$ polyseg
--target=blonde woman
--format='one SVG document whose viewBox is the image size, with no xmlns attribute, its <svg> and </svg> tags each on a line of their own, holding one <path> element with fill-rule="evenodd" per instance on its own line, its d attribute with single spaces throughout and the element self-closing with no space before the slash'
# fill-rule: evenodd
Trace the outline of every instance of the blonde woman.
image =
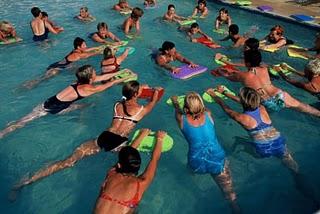
<svg viewBox="0 0 320 214">
<path fill-rule="evenodd" d="M 238 212 L 239 208 L 236 202 L 236 195 L 233 190 L 231 176 L 229 168 L 225 160 L 225 152 L 219 143 L 215 132 L 214 123 L 210 111 L 206 109 L 200 96 L 200 95 L 194 92 L 191 92 L 186 95 L 183 112 L 180 109 L 177 101 L 177 97 L 175 96 L 171 98 L 176 110 L 176 119 L 181 130 L 189 144 L 188 160 L 188 164 L 195 173 L 204 174 L 211 174 L 213 178 L 226 197 L 230 201 L 233 212 Z"/>
</svg>

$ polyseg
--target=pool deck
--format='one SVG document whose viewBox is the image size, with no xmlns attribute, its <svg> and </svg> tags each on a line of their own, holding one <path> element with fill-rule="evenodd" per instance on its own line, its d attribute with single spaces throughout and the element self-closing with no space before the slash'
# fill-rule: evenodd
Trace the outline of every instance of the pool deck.
<svg viewBox="0 0 320 214">
<path fill-rule="evenodd" d="M 296 14 L 304 14 L 306 15 L 315 17 L 315 20 L 311 22 L 306 22 L 306 24 L 314 26 L 319 28 L 320 30 L 320 0 L 316 1 L 318 3 L 315 3 L 305 6 L 302 5 L 297 3 L 293 0 L 251 0 L 252 4 L 251 6 L 241 6 L 243 7 L 256 10 L 257 6 L 268 5 L 272 7 L 274 11 L 270 12 L 266 12 L 275 15 L 279 15 L 291 19 L 289 15 Z M 220 1 L 226 3 L 232 2 L 232 0 L 224 0 Z"/>
</svg>

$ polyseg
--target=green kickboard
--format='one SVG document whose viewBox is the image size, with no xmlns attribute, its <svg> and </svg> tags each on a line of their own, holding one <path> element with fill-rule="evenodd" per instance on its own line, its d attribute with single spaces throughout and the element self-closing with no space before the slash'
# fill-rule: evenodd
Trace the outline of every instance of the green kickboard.
<svg viewBox="0 0 320 214">
<path fill-rule="evenodd" d="M 181 110 L 183 110 L 184 106 L 184 103 L 185 95 L 180 95 L 182 96 L 178 96 L 178 103 Z M 168 105 L 173 106 L 173 103 L 171 99 L 169 98 L 166 102 Z"/>
<path fill-rule="evenodd" d="M 213 98 L 206 92 L 202 95 L 203 100 L 209 103 L 211 103 L 215 102 Z M 228 99 L 228 97 L 223 94 L 220 93 L 215 90 L 217 89 L 214 89 L 217 96 L 218 97 L 222 99 Z M 228 92 L 228 93 L 233 95 L 236 96 L 236 94 L 225 86 L 221 86 L 224 88 L 224 91 Z"/>
<path fill-rule="evenodd" d="M 222 58 L 220 60 L 214 59 L 215 62 L 219 65 L 225 66 L 227 64 L 224 62 L 231 62 L 231 59 L 226 56 L 227 55 L 222 55 Z"/>
<path fill-rule="evenodd" d="M 179 23 L 181 26 L 188 25 L 195 23 L 196 23 L 196 20 L 192 19 L 193 20 L 188 20 L 180 21 Z"/>
<path fill-rule="evenodd" d="M 2 41 L 0 41 L 0 45 L 6 45 L 16 43 L 23 41 L 20 37 L 18 40 L 14 38 L 7 38 L 8 42 L 9 43 L 6 43 Z"/>
<path fill-rule="evenodd" d="M 132 75 L 133 72 L 131 70 L 127 69 L 123 69 L 117 72 L 119 73 L 114 77 L 117 79 L 119 79 L 127 77 L 131 75 Z M 129 80 L 123 81 L 126 82 L 134 80 L 137 80 L 138 78 L 138 76 L 136 75 L 134 76 L 133 77 L 128 79 Z"/>
<path fill-rule="evenodd" d="M 281 71 L 287 76 L 291 74 L 292 72 L 293 71 L 289 71 L 291 70 L 295 70 L 294 68 L 289 65 L 285 63 L 281 63 L 284 64 L 287 66 L 290 70 L 287 70 L 288 69 L 282 69 L 280 66 Z M 279 76 L 278 72 L 276 71 L 271 67 L 268 69 L 269 73 L 270 73 L 275 76 Z M 273 65 L 278 67 L 282 64 L 276 64 L 278 65 Z"/>
</svg>

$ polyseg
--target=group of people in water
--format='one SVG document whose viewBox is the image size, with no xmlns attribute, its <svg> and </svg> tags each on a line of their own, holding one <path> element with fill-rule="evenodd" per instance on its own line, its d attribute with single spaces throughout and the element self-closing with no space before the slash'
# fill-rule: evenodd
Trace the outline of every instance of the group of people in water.
<svg viewBox="0 0 320 214">
<path fill-rule="evenodd" d="M 122 45 L 123 41 L 109 30 L 108 26 L 104 21 L 97 24 L 97 31 L 90 35 L 91 39 L 104 46 L 90 48 L 86 46 L 85 40 L 79 37 L 75 38 L 73 43 L 74 49 L 61 60 L 50 65 L 45 74 L 34 80 L 25 83 L 25 87 L 32 88 L 41 82 L 56 75 L 60 70 L 68 68 L 71 63 L 103 53 L 100 76 L 91 65 L 84 65 L 77 69 L 76 74 L 77 81 L 63 89 L 34 108 L 31 113 L 20 119 L 11 123 L 4 129 L 0 131 L 0 138 L 24 126 L 29 122 L 49 114 L 62 114 L 84 107 L 78 100 L 106 90 L 116 84 L 123 83 L 122 92 L 123 99 L 114 104 L 112 123 L 97 138 L 86 141 L 79 145 L 70 156 L 34 173 L 31 177 L 22 181 L 13 188 L 17 190 L 63 169 L 74 166 L 79 159 L 96 154 L 101 151 L 119 152 L 119 160 L 109 171 L 103 184 L 95 208 L 95 213 L 133 213 L 144 193 L 153 180 L 161 154 L 162 146 L 166 131 L 157 131 L 155 146 L 149 163 L 142 174 L 138 175 L 141 163 L 141 158 L 137 149 L 144 138 L 150 133 L 150 129 L 142 129 L 137 137 L 130 143 L 129 136 L 137 125 L 156 105 L 160 97 L 160 87 L 156 87 L 153 94 L 145 105 L 139 104 L 139 98 L 143 90 L 149 86 L 140 84 L 135 80 L 127 81 L 136 75 L 132 73 L 123 78 L 116 78 L 121 64 L 128 55 L 128 48 L 120 55 L 115 55 L 114 46 Z M 243 62 L 223 61 L 227 65 L 217 68 L 216 74 L 234 82 L 240 82 L 243 86 L 240 90 L 238 96 L 232 93 L 223 86 L 208 88 L 206 92 L 223 109 L 226 114 L 238 123 L 245 129 L 252 140 L 252 145 L 256 152 L 261 158 L 278 157 L 284 164 L 295 175 L 299 173 L 299 168 L 288 149 L 284 137 L 273 125 L 268 112 L 289 108 L 320 118 L 320 110 L 298 100 L 285 91 L 273 85 L 268 72 L 269 65 L 262 64 L 261 48 L 281 48 L 293 42 L 284 36 L 284 29 L 279 25 L 274 26 L 262 41 L 239 34 L 239 27 L 232 23 L 232 19 L 225 8 L 221 8 L 214 24 L 215 29 L 227 28 L 225 37 L 221 41 L 232 40 L 234 48 L 243 47 Z M 178 124 L 189 145 L 188 164 L 195 173 L 204 174 L 210 174 L 228 201 L 233 212 L 239 213 L 240 209 L 234 189 L 229 165 L 223 148 L 220 144 L 216 133 L 212 114 L 205 106 L 202 97 L 196 92 L 186 93 L 182 109 L 177 96 L 170 97 L 175 109 L 175 116 Z M 285 81 L 314 95 L 320 99 L 320 33 L 316 37 L 314 47 L 302 50 L 310 60 L 302 73 L 294 70 L 294 74 L 304 77 L 307 81 L 299 82 L 284 74 L 281 69 L 290 69 L 284 64 L 273 67 Z M 177 51 L 173 42 L 165 41 L 154 56 L 156 64 L 173 73 L 180 73 L 180 68 L 174 66 L 170 63 L 176 60 L 195 69 L 198 65 L 183 56 Z M 30 10 L 34 18 L 31 22 L 34 41 L 43 41 L 48 39 L 49 32 L 56 34 L 63 32 L 63 28 L 56 25 L 48 18 L 48 14 L 35 7 Z M 123 23 L 122 28 L 126 35 L 132 33 L 132 28 L 136 29 L 135 36 L 140 34 L 140 20 L 144 13 L 139 7 L 132 8 L 126 0 L 120 0 L 112 9 L 123 13 L 129 11 L 130 15 Z M 202 18 L 206 17 L 209 11 L 204 0 L 199 0 L 191 17 L 180 16 L 175 13 L 175 6 L 170 4 L 167 11 L 162 18 L 167 21 L 180 23 L 198 15 Z M 197 23 L 193 23 L 189 26 L 180 28 L 192 42 L 196 42 L 197 35 L 203 36 L 212 41 L 211 37 L 202 31 Z M 0 40 L 6 42 L 8 38 L 18 38 L 15 30 L 9 22 L 3 20 L 0 24 Z M 218 95 L 219 93 L 242 105 L 243 112 L 239 112 L 230 108 Z M 82 7 L 79 14 L 76 18 L 82 21 L 93 21 L 96 19 L 89 12 L 87 7 Z M 157 6 L 157 1 L 145 0 L 145 7 Z M 218 60 L 222 60 L 222 54 L 218 53 L 214 56 Z M 218 48 L 222 46 L 216 44 L 209 48 Z M 315 51 L 316 55 L 310 54 L 306 51 Z"/>
</svg>

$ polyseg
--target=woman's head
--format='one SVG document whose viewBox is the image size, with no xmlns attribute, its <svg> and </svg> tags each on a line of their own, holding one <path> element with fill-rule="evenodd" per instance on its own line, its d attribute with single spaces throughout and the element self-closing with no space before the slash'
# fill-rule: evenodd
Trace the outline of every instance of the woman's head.
<svg viewBox="0 0 320 214">
<path fill-rule="evenodd" d="M 244 110 L 245 111 L 252 111 L 256 109 L 260 106 L 261 99 L 259 93 L 258 95 L 257 91 L 251 88 L 247 87 L 244 87 L 240 89 L 239 98 L 240 96 L 240 103 L 241 103 Z"/>
<path fill-rule="evenodd" d="M 320 74 L 320 59 L 318 58 L 310 61 L 309 62 L 305 67 L 305 73 L 308 78 L 311 79 L 316 76 L 319 76 Z"/>
<path fill-rule="evenodd" d="M 219 11 L 219 16 L 222 18 L 226 18 L 228 15 L 228 10 L 224 8 L 221 8 Z"/>
<path fill-rule="evenodd" d="M 116 169 L 117 172 L 120 173 L 132 173 L 136 175 L 137 175 L 140 168 L 141 162 L 141 158 L 139 152 L 134 148 L 130 146 L 126 146 L 121 149 L 118 156 L 118 163 Z"/>
<path fill-rule="evenodd" d="M 104 22 L 100 22 L 99 24 L 98 22 L 97 29 L 98 31 L 104 33 L 106 33 L 108 30 L 108 25 Z"/>
<path fill-rule="evenodd" d="M 171 50 L 175 49 L 175 45 L 174 43 L 169 41 L 165 41 L 162 45 L 163 46 L 159 49 L 162 53 L 166 54 L 170 52 Z"/>
<path fill-rule="evenodd" d="M 244 49 L 245 51 L 250 50 L 258 50 L 259 48 L 259 40 L 255 38 L 250 38 L 246 40 L 244 45 Z"/>
<path fill-rule="evenodd" d="M 85 48 L 86 47 L 85 42 L 85 40 L 79 37 L 76 37 L 73 43 L 74 47 L 74 49 Z"/>
<path fill-rule="evenodd" d="M 201 114 L 205 112 L 205 107 L 203 101 L 201 97 L 198 93 L 194 92 L 191 92 L 186 95 L 184 105 L 184 110 L 186 114 L 190 114 L 194 120 L 201 116 Z"/>
<path fill-rule="evenodd" d="M 131 15 L 131 18 L 135 20 L 137 20 L 141 17 L 142 17 L 144 13 L 142 9 L 138 7 L 134 7 L 136 8 L 133 8 Z"/>
<path fill-rule="evenodd" d="M 84 18 L 85 18 L 89 15 L 88 8 L 86 7 L 81 7 L 80 10 L 79 15 Z"/>
<path fill-rule="evenodd" d="M 206 7 L 206 1 L 204 0 L 198 0 L 198 5 L 199 9 L 204 9 L 202 8 Z"/>
<path fill-rule="evenodd" d="M 123 87 L 122 90 L 122 94 L 125 99 L 125 100 L 129 100 L 133 98 L 138 96 L 140 91 L 139 92 L 140 86 L 139 82 L 135 81 L 131 81 L 127 82 Z"/>
<path fill-rule="evenodd" d="M 41 10 L 37 7 L 33 7 L 31 10 L 31 11 L 32 14 L 35 18 L 40 16 L 41 14 Z"/>
<path fill-rule="evenodd" d="M 244 60 L 246 67 L 259 67 L 262 60 L 262 58 L 261 54 L 259 50 L 246 50 L 248 51 L 244 51 Z"/>
<path fill-rule="evenodd" d="M 114 56 L 113 51 L 110 47 L 106 47 L 104 50 L 103 55 L 104 53 L 104 59 L 107 59 L 115 57 Z"/>
<path fill-rule="evenodd" d="M 76 73 L 77 81 L 80 84 L 90 84 L 90 81 L 94 78 L 95 74 L 95 72 L 94 68 L 90 65 L 84 65 L 78 69 Z"/>
</svg>

